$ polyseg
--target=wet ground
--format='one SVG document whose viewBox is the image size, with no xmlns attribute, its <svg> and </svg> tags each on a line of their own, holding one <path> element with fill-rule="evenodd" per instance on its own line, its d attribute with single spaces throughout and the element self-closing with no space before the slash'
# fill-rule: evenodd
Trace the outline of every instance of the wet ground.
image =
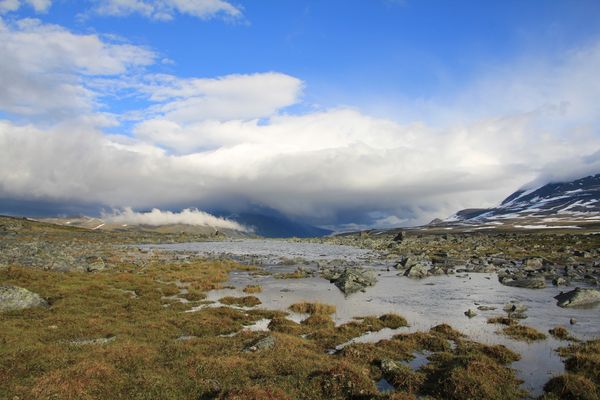
<svg viewBox="0 0 600 400">
<path fill-rule="evenodd" d="M 355 341 L 376 341 L 390 337 L 397 333 L 424 330 L 441 323 L 446 323 L 466 334 L 472 339 L 487 344 L 503 344 L 520 354 L 523 358 L 512 365 L 525 382 L 524 386 L 533 395 L 541 395 L 543 385 L 550 377 L 563 372 L 563 363 L 554 349 L 568 344 L 548 336 L 547 340 L 531 343 L 516 341 L 497 333 L 504 326 L 486 323 L 488 317 L 504 315 L 503 307 L 508 303 L 515 302 L 525 305 L 527 318 L 521 323 L 547 333 L 549 329 L 559 325 L 567 326 L 573 335 L 581 339 L 590 339 L 600 334 L 600 307 L 581 309 L 567 309 L 558 307 L 553 297 L 562 291 L 570 290 L 570 287 L 535 289 L 525 289 L 501 285 L 494 273 L 475 273 L 438 276 L 417 280 L 399 276 L 391 266 L 394 262 L 371 251 L 345 246 L 265 240 L 246 240 L 227 242 L 209 242 L 150 246 L 179 251 L 190 251 L 212 257 L 226 256 L 243 261 L 252 260 L 274 273 L 293 271 L 298 265 L 287 265 L 292 258 L 304 259 L 308 268 L 317 269 L 317 263 L 338 260 L 376 270 L 378 274 L 377 285 L 347 297 L 327 280 L 317 277 L 297 279 L 277 279 L 272 276 L 257 276 L 247 272 L 232 272 L 229 283 L 236 288 L 210 291 L 208 300 L 218 301 L 221 297 L 246 295 L 241 290 L 247 285 L 261 285 L 263 292 L 254 295 L 260 299 L 262 308 L 285 310 L 292 304 L 303 301 L 320 302 L 335 305 L 337 311 L 333 316 L 337 324 L 346 322 L 357 316 L 378 315 L 389 312 L 401 314 L 409 321 L 410 327 L 395 330 L 387 329 L 360 337 Z M 463 314 L 468 309 L 476 310 L 477 315 L 471 319 Z M 266 329 L 267 320 L 249 329 Z M 495 310 L 483 311 L 477 310 L 478 306 L 496 307 Z M 419 366 L 427 362 L 425 355 L 417 358 Z M 304 315 L 292 314 L 290 318 L 301 321 Z M 571 318 L 578 320 L 575 325 L 568 324 Z"/>
</svg>

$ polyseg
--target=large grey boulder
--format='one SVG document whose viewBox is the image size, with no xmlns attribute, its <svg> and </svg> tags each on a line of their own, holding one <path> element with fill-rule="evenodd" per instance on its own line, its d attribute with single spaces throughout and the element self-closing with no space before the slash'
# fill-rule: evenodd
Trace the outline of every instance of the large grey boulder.
<svg viewBox="0 0 600 400">
<path fill-rule="evenodd" d="M 37 294 L 26 289 L 20 287 L 9 285 L 0 286 L 0 311 L 13 311 L 36 307 L 44 307 L 48 306 L 47 301 Z"/>
<path fill-rule="evenodd" d="M 344 293 L 348 295 L 362 290 L 369 286 L 373 286 L 377 281 L 374 271 L 369 271 L 364 269 L 354 268 L 347 268 L 333 283 Z"/>
<path fill-rule="evenodd" d="M 561 307 L 573 307 L 591 305 L 600 302 L 600 291 L 595 289 L 587 288 L 577 288 L 573 290 L 565 293 L 562 293 L 554 297 L 557 301 L 557 305 Z"/>
</svg>

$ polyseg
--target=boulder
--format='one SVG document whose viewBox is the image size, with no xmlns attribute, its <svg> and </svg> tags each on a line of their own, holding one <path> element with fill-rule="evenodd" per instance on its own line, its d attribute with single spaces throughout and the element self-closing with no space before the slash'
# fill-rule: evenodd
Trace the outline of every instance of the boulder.
<svg viewBox="0 0 600 400">
<path fill-rule="evenodd" d="M 47 307 L 48 305 L 47 301 L 37 294 L 21 287 L 7 285 L 5 286 L 0 286 L 0 311 L 12 311 L 26 309 L 36 307 Z"/>
<path fill-rule="evenodd" d="M 537 289 L 545 288 L 546 286 L 545 280 L 542 278 L 523 278 L 525 279 L 507 280 L 500 282 L 506 286 L 517 287 L 522 288 Z"/>
<path fill-rule="evenodd" d="M 387 375 L 395 373 L 395 372 L 403 369 L 403 365 L 402 364 L 398 362 L 388 358 L 385 358 L 381 360 L 380 365 L 382 371 L 384 375 Z"/>
<path fill-rule="evenodd" d="M 333 282 L 344 294 L 348 295 L 362 290 L 369 286 L 373 286 L 377 281 L 374 271 L 370 271 L 356 268 L 349 268 L 340 274 L 340 276 Z"/>
<path fill-rule="evenodd" d="M 470 309 L 468 309 L 468 310 L 463 313 L 467 316 L 467 317 L 472 318 L 476 316 L 477 314 L 474 310 Z"/>
<path fill-rule="evenodd" d="M 552 282 L 554 286 L 563 286 L 568 285 L 568 281 L 564 278 L 562 277 L 557 277 L 553 279 Z"/>
<path fill-rule="evenodd" d="M 87 272 L 92 272 L 105 270 L 106 269 L 106 265 L 104 261 L 101 257 L 95 256 L 91 256 L 86 258 L 86 262 L 87 266 L 86 267 Z"/>
<path fill-rule="evenodd" d="M 533 257 L 535 258 L 529 258 L 523 261 L 524 269 L 524 270 L 529 271 L 534 271 L 539 270 L 543 268 L 543 259 L 538 257 Z"/>
<path fill-rule="evenodd" d="M 587 288 L 580 288 L 578 287 L 571 291 L 564 293 L 562 293 L 554 297 L 557 301 L 557 305 L 561 307 L 573 307 L 591 305 L 600 302 L 600 291 L 595 289 Z"/>
<path fill-rule="evenodd" d="M 406 276 L 412 278 L 419 278 L 417 279 L 423 278 L 427 276 L 429 272 L 429 266 L 423 263 L 417 263 L 415 264 L 414 264 L 405 271 L 404 276 Z"/>
</svg>

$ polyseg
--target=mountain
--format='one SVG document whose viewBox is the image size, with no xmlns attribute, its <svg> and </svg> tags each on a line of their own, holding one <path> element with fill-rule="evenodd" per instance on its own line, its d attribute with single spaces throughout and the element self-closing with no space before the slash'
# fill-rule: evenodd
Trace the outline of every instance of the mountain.
<svg viewBox="0 0 600 400">
<path fill-rule="evenodd" d="M 274 210 L 262 209 L 260 211 L 254 210 L 250 212 L 234 213 L 214 211 L 213 214 L 239 223 L 252 229 L 252 232 L 244 232 L 231 229 L 217 228 L 205 225 L 168 224 L 155 226 L 147 225 L 132 225 L 111 223 L 99 217 L 80 216 L 36 218 L 36 220 L 49 223 L 84 228 L 94 230 L 121 231 L 141 231 L 161 233 L 180 233 L 214 235 L 218 232 L 232 238 L 259 236 L 273 238 L 300 237 L 317 237 L 329 235 L 332 231 L 316 227 L 306 223 L 288 218 Z"/>
<path fill-rule="evenodd" d="M 176 234 L 185 233 L 193 235 L 200 235 L 213 236 L 221 234 L 231 238 L 250 237 L 255 237 L 255 233 L 204 225 L 192 225 L 176 223 L 172 224 L 157 225 L 135 224 L 119 224 L 109 222 L 99 217 L 94 217 L 77 215 L 76 216 L 38 218 L 32 219 L 41 222 L 59 225 L 83 228 L 93 230 L 128 232 L 148 232 L 170 234 Z"/>
<path fill-rule="evenodd" d="M 259 211 L 245 212 L 230 214 L 223 212 L 214 212 L 215 215 L 222 216 L 254 229 L 255 234 L 263 237 L 274 238 L 299 237 L 319 237 L 329 235 L 332 231 L 314 226 L 306 223 L 289 218 L 281 214 L 274 210 L 265 210 L 263 209 Z"/>
<path fill-rule="evenodd" d="M 571 181 L 550 183 L 540 187 L 526 190 L 519 190 L 510 195 L 497 207 L 486 209 L 469 209 L 461 210 L 451 217 L 441 221 L 431 222 L 434 226 L 457 225 L 478 225 L 487 224 L 499 226 L 511 225 L 518 228 L 561 228 L 600 225 L 600 173 Z"/>
</svg>

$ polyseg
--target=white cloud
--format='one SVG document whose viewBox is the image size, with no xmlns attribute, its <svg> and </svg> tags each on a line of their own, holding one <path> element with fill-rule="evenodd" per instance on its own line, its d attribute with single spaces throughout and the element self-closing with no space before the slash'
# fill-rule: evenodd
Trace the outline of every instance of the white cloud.
<svg viewBox="0 0 600 400">
<path fill-rule="evenodd" d="M 87 85 L 97 76 L 109 77 L 126 72 L 136 66 L 144 66 L 152 63 L 155 57 L 154 53 L 143 48 L 127 44 L 115 44 L 104 41 L 98 35 L 77 35 L 59 26 L 44 24 L 37 20 L 27 19 L 20 20 L 13 24 L 5 23 L 0 18 L 0 52 L 2 59 L 0 66 L 0 109 L 17 115 L 36 116 L 53 116 L 58 119 L 90 112 L 95 108 L 96 93 Z"/>
<path fill-rule="evenodd" d="M 241 9 L 224 0 L 99 0 L 96 12 L 103 15 L 122 16 L 137 14 L 156 20 L 171 20 L 178 14 L 188 15 L 204 19 L 220 16 L 231 18 L 238 18 L 242 16 Z"/>
<path fill-rule="evenodd" d="M 281 109 L 297 102 L 303 88 L 303 84 L 299 79 L 285 74 L 271 72 L 246 75 L 230 75 L 213 79 L 178 79 L 172 76 L 161 75 L 152 77 L 152 81 L 145 84 L 141 89 L 149 95 L 151 100 L 161 104 L 154 110 L 170 120 L 181 123 L 188 123 L 207 120 L 214 120 L 225 121 L 237 119 L 245 120 L 271 116 Z"/>
<path fill-rule="evenodd" d="M 120 210 L 115 210 L 111 213 L 103 213 L 102 217 L 106 222 L 116 224 L 139 225 L 144 225 L 157 226 L 173 224 L 184 224 L 198 226 L 207 226 L 224 229 L 231 229 L 246 232 L 250 231 L 246 227 L 234 221 L 223 218 L 217 217 L 211 214 L 195 209 L 185 209 L 180 212 L 162 211 L 155 208 L 148 212 L 135 212 L 129 206 Z"/>
<path fill-rule="evenodd" d="M 562 63 L 519 64 L 510 72 L 484 76 L 452 103 L 432 100 L 432 108 L 452 117 L 406 123 L 370 116 L 358 109 L 337 108 L 294 115 L 285 114 L 286 107 L 300 102 L 304 84 L 300 79 L 276 72 L 213 78 L 182 79 L 174 76 L 149 75 L 141 68 L 155 60 L 154 53 L 135 46 L 114 44 L 94 35 L 76 35 L 61 28 L 27 20 L 12 26 L 0 24 L 0 51 L 10 62 L 0 64 L 0 111 L 16 115 L 60 115 L 59 124 L 48 124 L 55 117 L 45 116 L 41 125 L 0 121 L 0 196 L 98 203 L 111 207 L 160 208 L 174 207 L 227 208 L 250 203 L 264 205 L 294 216 L 305 217 L 324 225 L 359 224 L 352 226 L 414 224 L 449 215 L 461 208 L 491 206 L 523 184 L 541 175 L 546 178 L 596 170 L 600 137 L 598 126 L 600 87 L 595 73 L 600 69 L 600 46 L 594 45 L 569 52 Z M 104 135 L 97 127 L 108 123 L 109 116 L 98 112 L 97 95 L 114 90 L 115 80 L 152 104 L 137 113 L 132 137 L 123 134 Z M 82 109 L 86 123 L 76 116 Z"/>
<path fill-rule="evenodd" d="M 0 0 L 0 14 L 16 11 L 25 3 L 32 7 L 36 12 L 41 13 L 48 11 L 52 3 L 52 0 Z"/>
</svg>

